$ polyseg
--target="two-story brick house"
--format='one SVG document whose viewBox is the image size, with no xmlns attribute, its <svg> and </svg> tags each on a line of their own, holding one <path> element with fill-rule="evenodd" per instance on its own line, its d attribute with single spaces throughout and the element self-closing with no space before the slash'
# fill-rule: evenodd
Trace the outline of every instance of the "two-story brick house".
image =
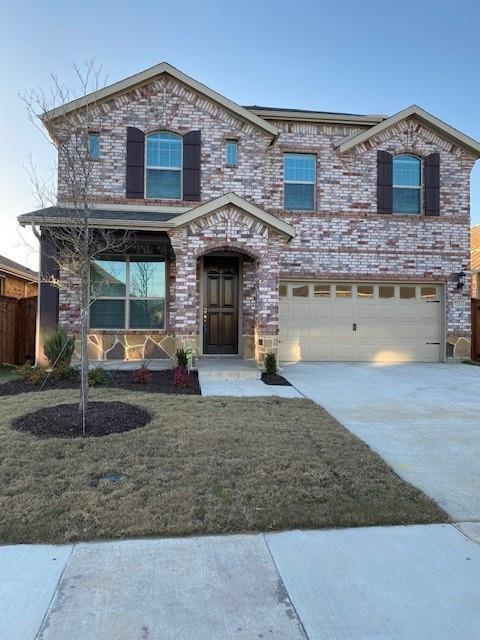
<svg viewBox="0 0 480 640">
<path fill-rule="evenodd" d="M 92 265 L 92 282 L 103 284 L 102 293 L 92 304 L 90 316 L 90 355 L 95 359 L 172 358 L 178 345 L 193 346 L 199 355 L 230 354 L 261 360 L 266 351 L 278 352 L 281 360 L 437 361 L 469 354 L 470 331 L 469 220 L 469 175 L 480 152 L 480 144 L 414 105 L 391 117 L 240 106 L 164 63 L 44 115 L 46 126 L 60 117 L 71 118 L 72 128 L 82 122 L 82 113 L 89 105 L 92 166 L 92 197 L 95 201 L 94 226 L 136 231 L 136 245 L 123 255 L 104 256 Z M 78 330 L 78 306 L 74 287 L 56 292 L 43 284 L 40 294 L 40 323 L 42 334 L 56 321 L 73 331 Z M 37 224 L 45 232 L 49 225 L 69 224 L 64 168 L 59 164 L 59 205 L 19 216 L 20 224 Z M 42 271 L 49 266 L 45 251 Z"/>
</svg>

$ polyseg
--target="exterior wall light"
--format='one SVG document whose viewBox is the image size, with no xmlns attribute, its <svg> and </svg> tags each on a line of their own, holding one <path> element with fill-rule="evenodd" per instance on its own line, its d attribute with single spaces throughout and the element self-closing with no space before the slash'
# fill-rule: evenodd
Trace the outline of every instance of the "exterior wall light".
<svg viewBox="0 0 480 640">
<path fill-rule="evenodd" d="M 465 280 L 466 276 L 465 272 L 463 270 L 458 274 L 457 275 L 457 288 L 458 290 L 462 290 L 465 284 Z"/>
</svg>

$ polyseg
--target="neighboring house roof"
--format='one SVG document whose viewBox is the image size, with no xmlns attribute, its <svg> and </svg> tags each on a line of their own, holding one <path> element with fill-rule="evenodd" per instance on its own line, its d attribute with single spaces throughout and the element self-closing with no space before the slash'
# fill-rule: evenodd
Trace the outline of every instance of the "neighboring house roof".
<svg viewBox="0 0 480 640">
<path fill-rule="evenodd" d="M 277 128 L 262 118 L 185 74 L 166 62 L 162 62 L 152 67 L 113 84 L 67 103 L 44 113 L 42 119 L 45 123 L 85 107 L 91 104 L 105 101 L 149 82 L 163 74 L 167 74 L 175 78 L 179 81 L 216 102 L 243 119 L 250 122 L 273 136 L 279 135 Z"/>
<path fill-rule="evenodd" d="M 295 229 L 289 224 L 233 193 L 229 193 L 190 209 L 168 207 L 162 208 L 158 207 L 144 206 L 118 205 L 114 208 L 95 208 L 89 215 L 89 223 L 92 227 L 103 228 L 126 228 L 134 230 L 159 230 L 180 227 L 221 208 L 231 204 L 245 211 L 268 226 L 291 238 L 295 236 Z M 23 226 L 32 224 L 50 226 L 59 226 L 67 224 L 74 224 L 83 220 L 83 214 L 76 209 L 57 206 L 38 210 L 18 216 L 18 222 Z"/>
<path fill-rule="evenodd" d="M 480 143 L 437 118 L 416 105 L 413 105 L 382 121 L 367 130 L 352 135 L 346 138 L 337 145 L 337 149 L 341 154 L 350 150 L 359 144 L 381 133 L 390 127 L 410 117 L 414 117 L 421 122 L 430 128 L 435 130 L 449 139 L 456 144 L 465 148 L 472 152 L 476 157 L 480 157 Z"/>
<path fill-rule="evenodd" d="M 0 273 L 9 275 L 29 281 L 38 281 L 38 273 L 31 270 L 24 266 L 5 257 L 0 255 Z"/>
<path fill-rule="evenodd" d="M 471 228 L 470 233 L 471 260 L 471 267 L 472 271 L 480 271 L 480 225 L 476 225 Z"/>
</svg>

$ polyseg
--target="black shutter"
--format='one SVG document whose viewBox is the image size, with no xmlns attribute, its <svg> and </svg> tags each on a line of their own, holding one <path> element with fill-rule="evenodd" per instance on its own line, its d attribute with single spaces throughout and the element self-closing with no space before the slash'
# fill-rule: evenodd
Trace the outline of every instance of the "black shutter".
<svg viewBox="0 0 480 640">
<path fill-rule="evenodd" d="M 126 174 L 126 197 L 131 198 L 144 199 L 144 165 L 145 143 L 145 135 L 141 130 L 131 127 L 127 127 L 127 134 Z"/>
<path fill-rule="evenodd" d="M 439 216 L 440 212 L 440 153 L 434 153 L 424 158 L 424 174 L 425 196 L 425 215 Z"/>
<path fill-rule="evenodd" d="M 200 183 L 201 147 L 201 130 L 189 132 L 183 136 L 183 200 L 200 200 L 201 187 Z"/>
<path fill-rule="evenodd" d="M 393 190 L 392 186 L 393 182 L 393 170 L 392 155 L 384 151 L 377 151 L 377 212 L 381 214 L 391 214 L 393 209 Z"/>
</svg>

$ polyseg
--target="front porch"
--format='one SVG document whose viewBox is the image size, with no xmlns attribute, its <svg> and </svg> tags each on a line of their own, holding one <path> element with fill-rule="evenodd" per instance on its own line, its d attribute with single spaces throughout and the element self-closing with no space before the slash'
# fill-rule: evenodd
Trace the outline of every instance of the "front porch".
<svg viewBox="0 0 480 640">
<path fill-rule="evenodd" d="M 242 208 L 239 202 L 222 202 L 220 207 L 211 206 L 195 217 L 162 232 L 142 234 L 143 255 L 151 255 L 153 248 L 162 245 L 161 254 L 164 258 L 165 281 L 162 304 L 152 305 L 152 313 L 146 312 L 146 329 L 134 328 L 129 322 L 133 314 L 126 310 L 125 328 L 93 327 L 89 334 L 89 353 L 92 361 L 168 361 L 174 359 L 177 349 L 182 348 L 190 352 L 194 363 L 200 358 L 213 356 L 236 357 L 261 363 L 268 352 L 278 353 L 278 291 L 279 263 L 282 246 L 289 237 L 283 228 L 278 229 L 258 218 L 248 202 Z M 72 299 L 60 300 L 60 323 L 72 327 Z M 131 279 L 128 267 L 125 275 L 126 305 L 130 305 L 134 294 L 128 291 Z M 126 258 L 132 262 L 138 258 Z"/>
</svg>

